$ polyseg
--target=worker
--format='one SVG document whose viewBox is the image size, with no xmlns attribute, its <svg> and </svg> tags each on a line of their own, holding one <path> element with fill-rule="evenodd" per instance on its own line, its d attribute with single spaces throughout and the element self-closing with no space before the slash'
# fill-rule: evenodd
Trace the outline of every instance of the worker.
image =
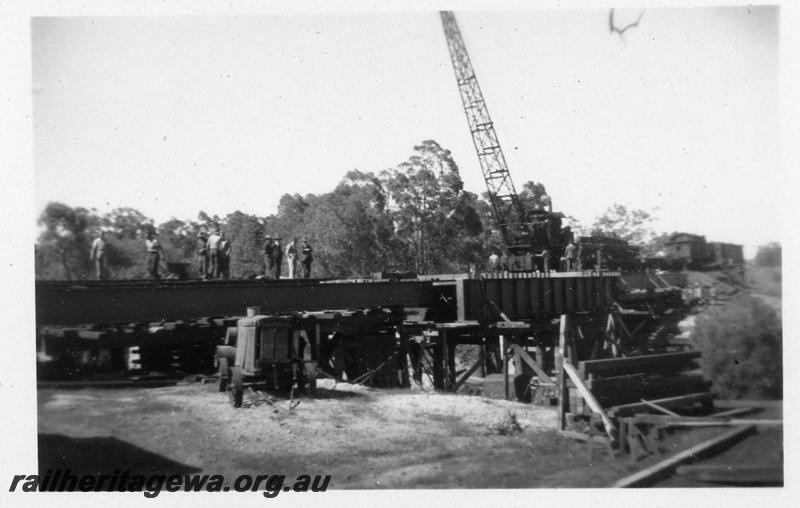
<svg viewBox="0 0 800 508">
<path fill-rule="evenodd" d="M 510 268 L 509 263 L 509 257 L 507 251 L 503 250 L 499 258 L 499 263 L 498 267 L 500 271 L 501 272 L 505 272 L 509 271 Z"/>
<path fill-rule="evenodd" d="M 220 234 L 219 251 L 220 277 L 226 280 L 230 278 L 230 256 L 232 248 L 224 232 Z"/>
<path fill-rule="evenodd" d="M 488 265 L 488 270 L 491 274 L 495 274 L 498 270 L 499 262 L 499 257 L 496 251 L 492 251 L 491 255 L 489 256 Z"/>
<path fill-rule="evenodd" d="M 596 253 L 596 263 L 595 270 L 600 271 L 603 269 L 604 261 L 603 247 L 602 246 L 598 246 Z"/>
<path fill-rule="evenodd" d="M 273 249 L 274 269 L 274 279 L 280 279 L 282 270 L 283 248 L 280 243 L 281 237 L 277 236 L 274 241 L 272 249 Z"/>
<path fill-rule="evenodd" d="M 104 231 L 101 231 L 98 238 L 95 239 L 92 244 L 90 256 L 90 260 L 94 263 L 96 276 L 97 280 L 106 280 L 108 277 L 108 272 L 106 258 L 106 252 L 108 248 Z"/>
<path fill-rule="evenodd" d="M 207 240 L 207 246 L 208 260 L 209 264 L 208 269 L 211 278 L 219 278 L 220 274 L 220 262 L 219 243 L 221 239 L 221 234 L 218 226 L 209 236 Z"/>
<path fill-rule="evenodd" d="M 265 277 L 270 278 L 274 275 L 274 261 L 273 240 L 271 235 L 266 235 L 265 240 L 263 247 L 263 252 L 265 268 Z"/>
<path fill-rule="evenodd" d="M 159 266 L 160 260 L 163 255 L 163 250 L 157 236 L 156 232 L 151 230 L 148 234 L 145 242 L 148 254 L 148 273 L 152 279 L 160 279 L 159 270 Z"/>
<path fill-rule="evenodd" d="M 565 268 L 567 272 L 574 271 L 576 267 L 577 249 L 573 242 L 570 241 L 567 245 L 565 249 L 565 256 L 566 264 Z"/>
<path fill-rule="evenodd" d="M 196 250 L 196 260 L 200 279 L 208 279 L 208 265 L 207 242 L 208 236 L 205 231 L 200 231 L 198 235 Z"/>
<path fill-rule="evenodd" d="M 302 241 L 302 245 L 300 250 L 299 259 L 302 269 L 302 278 L 310 278 L 311 270 L 311 265 L 313 261 L 313 249 L 308 243 L 306 237 Z"/>
<path fill-rule="evenodd" d="M 297 253 L 297 238 L 295 237 L 292 241 L 288 243 L 285 252 L 287 260 L 288 271 L 288 275 L 291 280 L 295 278 L 296 263 Z"/>
</svg>

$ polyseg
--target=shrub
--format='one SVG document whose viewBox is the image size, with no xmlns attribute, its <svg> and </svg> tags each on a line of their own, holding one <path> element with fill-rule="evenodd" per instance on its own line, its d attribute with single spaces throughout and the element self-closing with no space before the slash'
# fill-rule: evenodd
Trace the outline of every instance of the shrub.
<svg viewBox="0 0 800 508">
<path fill-rule="evenodd" d="M 782 398 L 782 328 L 780 320 L 775 311 L 760 300 L 746 293 L 740 293 L 719 311 L 707 312 L 699 317 L 693 336 L 694 343 L 702 352 L 701 365 L 705 374 L 712 380 L 715 392 L 722 398 Z"/>
</svg>

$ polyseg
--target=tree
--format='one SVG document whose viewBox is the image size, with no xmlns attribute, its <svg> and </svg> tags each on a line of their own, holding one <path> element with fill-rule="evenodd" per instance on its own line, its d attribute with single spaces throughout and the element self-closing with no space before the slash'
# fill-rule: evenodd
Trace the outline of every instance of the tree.
<svg viewBox="0 0 800 508">
<path fill-rule="evenodd" d="M 671 233 L 661 233 L 650 238 L 642 247 L 641 254 L 646 257 L 664 257 L 666 252 L 665 249 L 666 244 L 675 233 L 675 232 Z"/>
<path fill-rule="evenodd" d="M 389 196 L 388 208 L 392 214 L 395 234 L 403 241 L 402 249 L 405 258 L 419 274 L 454 269 L 454 254 L 471 232 L 466 228 L 466 219 L 473 225 L 477 225 L 476 214 L 469 213 L 463 208 L 472 202 L 463 198 L 463 182 L 460 177 L 457 166 L 450 153 L 433 140 L 427 140 L 414 147 L 414 154 L 394 170 L 385 171 L 380 175 Z"/>
<path fill-rule="evenodd" d="M 38 240 L 40 249 L 36 260 L 41 263 L 36 272 L 47 278 L 85 279 L 93 272 L 90 258 L 91 240 L 89 228 L 96 228 L 99 219 L 85 208 L 72 208 L 65 204 L 58 202 L 49 202 L 38 219 L 38 224 L 44 228 Z"/>
<path fill-rule="evenodd" d="M 139 238 L 143 229 L 148 227 L 152 227 L 152 220 L 134 208 L 126 207 L 119 207 L 103 215 L 100 220 L 100 224 L 104 230 L 112 231 L 114 236 L 120 239 L 135 239 Z"/>
<path fill-rule="evenodd" d="M 605 212 L 596 218 L 592 226 L 592 235 L 608 236 L 625 240 L 634 245 L 644 245 L 656 235 L 650 226 L 654 219 L 649 213 L 643 210 L 630 210 L 621 204 L 613 204 Z"/>
<path fill-rule="evenodd" d="M 538 209 L 543 207 L 542 199 L 547 193 L 544 184 L 531 181 L 528 181 L 523 184 L 522 190 L 519 194 L 519 198 L 521 202 L 523 209 L 526 210 Z"/>
<path fill-rule="evenodd" d="M 774 310 L 760 300 L 747 293 L 736 294 L 729 304 L 713 312 L 699 315 L 692 339 L 702 353 L 701 364 L 705 374 L 712 380 L 715 392 L 724 398 L 782 398 L 782 330 L 781 321 Z"/>
<path fill-rule="evenodd" d="M 242 213 L 237 210 L 225 218 L 226 226 L 224 230 L 231 244 L 231 255 L 230 264 L 231 278 L 251 278 L 264 273 L 263 254 L 262 248 L 265 240 L 265 230 L 262 220 L 255 216 Z"/>
</svg>

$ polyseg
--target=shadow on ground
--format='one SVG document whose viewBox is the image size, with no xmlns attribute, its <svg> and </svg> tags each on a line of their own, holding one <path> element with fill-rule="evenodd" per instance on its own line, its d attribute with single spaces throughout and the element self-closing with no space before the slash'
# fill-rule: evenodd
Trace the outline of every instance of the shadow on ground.
<svg viewBox="0 0 800 508">
<path fill-rule="evenodd" d="M 128 471 L 130 475 L 177 474 L 181 475 L 199 472 L 199 468 L 180 463 L 113 437 L 73 438 L 58 434 L 39 434 L 38 443 L 39 475 L 44 475 L 48 469 L 69 469 L 74 476 L 87 475 L 111 474 Z"/>
</svg>

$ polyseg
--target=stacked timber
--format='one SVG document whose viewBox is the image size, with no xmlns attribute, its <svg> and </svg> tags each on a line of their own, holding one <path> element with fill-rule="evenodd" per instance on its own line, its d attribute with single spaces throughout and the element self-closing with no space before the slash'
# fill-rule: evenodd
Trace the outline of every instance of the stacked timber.
<svg viewBox="0 0 800 508">
<path fill-rule="evenodd" d="M 614 418 L 642 412 L 653 411 L 654 406 L 661 408 L 691 406 L 697 403 L 707 404 L 713 400 L 713 394 L 709 391 L 711 383 L 705 379 L 698 370 L 697 362 L 701 353 L 697 351 L 646 355 L 631 357 L 585 361 L 579 362 L 578 371 L 580 377 L 609 417 Z"/>
</svg>

